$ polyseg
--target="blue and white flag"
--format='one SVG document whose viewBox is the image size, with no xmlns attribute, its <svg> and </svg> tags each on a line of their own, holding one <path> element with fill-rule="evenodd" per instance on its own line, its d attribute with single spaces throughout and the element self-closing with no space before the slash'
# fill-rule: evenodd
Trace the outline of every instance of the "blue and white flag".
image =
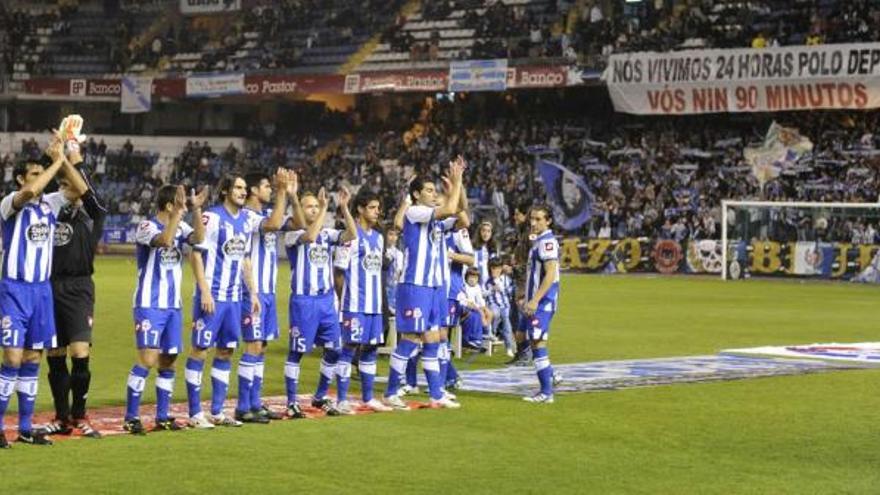
<svg viewBox="0 0 880 495">
<path fill-rule="evenodd" d="M 565 230 L 576 230 L 590 219 L 592 211 L 592 195 L 586 183 L 581 177 L 562 165 L 548 160 L 537 160 L 537 167 L 543 182 L 546 192 L 548 201 L 554 213 L 554 223 Z"/>
<path fill-rule="evenodd" d="M 121 85 L 121 113 L 142 113 L 151 111 L 151 96 L 153 80 L 151 77 L 122 76 Z"/>
</svg>

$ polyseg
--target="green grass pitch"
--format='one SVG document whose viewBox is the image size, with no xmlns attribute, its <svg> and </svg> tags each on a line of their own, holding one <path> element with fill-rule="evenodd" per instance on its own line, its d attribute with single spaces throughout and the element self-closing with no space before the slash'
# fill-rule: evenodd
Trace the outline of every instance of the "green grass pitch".
<svg viewBox="0 0 880 495">
<path fill-rule="evenodd" d="M 287 493 L 298 491 L 380 493 L 793 493 L 880 493 L 880 412 L 880 370 L 866 370 L 558 396 L 554 406 L 531 406 L 514 397 L 461 393 L 461 411 L 419 411 L 246 426 L 240 429 L 151 434 L 142 438 L 123 436 L 62 442 L 48 448 L 20 446 L 0 453 L 3 493 Z M 774 344 L 877 341 L 877 288 L 840 284 L 755 281 L 728 283 L 706 278 L 563 276 L 562 301 L 550 340 L 551 359 L 556 363 L 717 353 L 719 349 Z M 97 300 L 90 407 L 124 404 L 125 379 L 134 357 L 130 303 L 136 269 L 131 258 L 101 258 L 97 266 Z M 284 341 L 273 346 L 267 359 L 266 394 L 283 394 Z M 309 356 L 303 365 L 304 392 L 313 390 L 319 359 Z M 38 409 L 49 410 L 52 404 L 43 366 Z M 473 366 L 498 367 L 505 357 L 481 358 Z M 180 361 L 175 401 L 185 399 Z M 279 299 L 280 321 L 286 321 L 286 288 Z M 186 287 L 185 313 L 189 315 L 191 286 Z M 145 396 L 153 401 L 151 377 Z M 287 278 L 287 271 L 279 275 L 280 286 Z"/>
</svg>

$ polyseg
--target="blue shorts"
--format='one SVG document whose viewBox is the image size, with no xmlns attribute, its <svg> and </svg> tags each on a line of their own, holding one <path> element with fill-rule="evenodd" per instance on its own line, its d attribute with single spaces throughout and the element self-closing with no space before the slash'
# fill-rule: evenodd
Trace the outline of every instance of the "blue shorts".
<svg viewBox="0 0 880 495">
<path fill-rule="evenodd" d="M 54 316 L 54 307 L 51 286 L 49 282 L 34 283 L 22 282 L 11 280 L 0 280 L 0 347 L 5 347 L 23 349 L 40 350 L 53 347 L 56 331 Z"/>
<path fill-rule="evenodd" d="M 445 313 L 444 326 L 451 328 L 457 326 L 461 323 L 461 319 L 463 311 L 459 301 L 455 299 L 447 299 L 446 309 Z"/>
<path fill-rule="evenodd" d="M 137 349 L 160 349 L 163 354 L 175 355 L 180 353 L 183 348 L 182 337 L 182 309 L 164 309 L 134 308 L 133 315 L 135 326 L 135 336 Z"/>
<path fill-rule="evenodd" d="M 537 311 L 533 316 L 522 315 L 520 321 L 519 330 L 527 335 L 527 339 L 535 341 L 545 341 L 548 339 L 551 321 L 554 315 L 554 312 L 542 311 Z"/>
<path fill-rule="evenodd" d="M 324 295 L 316 296 L 294 296 L 290 297 L 289 310 L 290 336 L 289 347 L 292 352 L 307 353 L 311 351 L 316 344 L 329 349 L 336 349 L 340 347 L 340 335 L 339 314 L 336 308 L 334 294 L 331 292 Z"/>
<path fill-rule="evenodd" d="M 250 311 L 251 305 L 251 296 L 245 291 L 242 295 L 241 307 L 242 321 L 242 337 L 245 342 L 270 341 L 277 340 L 279 336 L 276 302 L 275 294 L 259 294 L 261 312 L 259 316 L 254 318 Z"/>
<path fill-rule="evenodd" d="M 344 312 L 342 318 L 342 340 L 346 344 L 380 345 L 384 344 L 384 337 L 382 315 L 378 314 L 372 314 Z"/>
<path fill-rule="evenodd" d="M 208 314 L 203 312 L 198 301 L 194 299 L 192 345 L 195 347 L 204 349 L 212 347 L 232 349 L 236 348 L 241 335 L 241 302 L 215 302 L 214 313 Z"/>
<path fill-rule="evenodd" d="M 409 284 L 399 284 L 397 293 L 396 322 L 397 331 L 401 333 L 421 333 L 433 330 L 437 330 L 444 321 L 447 296 L 443 287 L 426 287 Z"/>
</svg>

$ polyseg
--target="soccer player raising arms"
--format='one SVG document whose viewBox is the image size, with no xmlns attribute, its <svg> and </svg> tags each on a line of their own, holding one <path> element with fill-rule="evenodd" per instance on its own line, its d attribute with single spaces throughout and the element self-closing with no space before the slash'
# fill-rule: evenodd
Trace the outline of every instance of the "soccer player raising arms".
<svg viewBox="0 0 880 495">
<path fill-rule="evenodd" d="M 81 175 L 70 165 L 64 154 L 64 144 L 57 135 L 45 153 L 52 162 L 49 166 L 33 161 L 25 161 L 15 167 L 13 174 L 18 190 L 5 196 L 0 203 L 0 216 L 3 230 L 2 241 L 4 254 L 0 282 L 0 345 L 3 349 L 2 365 L 0 369 L 0 448 L 9 448 L 3 432 L 3 419 L 13 392 L 17 391 L 19 406 L 19 443 L 46 445 L 53 443 L 43 433 L 32 431 L 32 419 L 38 387 L 38 374 L 42 350 L 50 346 L 55 335 L 53 299 L 49 280 L 52 261 L 54 231 L 59 211 L 72 198 L 78 198 L 87 191 L 87 187 Z M 60 172 L 70 181 L 67 195 L 61 192 L 42 195 L 44 188 Z"/>
<path fill-rule="evenodd" d="M 206 429 L 217 425 L 228 426 L 242 426 L 241 422 L 225 415 L 222 410 L 228 389 L 232 355 L 241 336 L 241 308 L 240 304 L 242 271 L 252 235 L 259 230 L 262 219 L 244 208 L 247 192 L 245 180 L 240 175 L 227 175 L 221 179 L 219 186 L 220 203 L 205 211 L 201 219 L 205 226 L 205 240 L 195 247 L 191 260 L 196 280 L 193 314 L 192 349 L 186 364 L 185 375 L 189 405 L 190 427 Z M 200 394 L 203 367 L 209 347 L 217 347 L 211 371 L 212 395 L 210 416 L 206 417 L 201 409 Z M 259 299 L 252 299 L 251 314 L 260 314 Z"/>
<path fill-rule="evenodd" d="M 423 343 L 423 366 L 428 384 L 432 407 L 459 408 L 460 404 L 444 396 L 438 356 L 440 345 L 440 326 L 445 315 L 446 299 L 443 276 L 445 269 L 443 264 L 446 247 L 442 221 L 459 213 L 462 190 L 462 177 L 465 165 L 460 157 L 450 164 L 449 189 L 446 200 L 442 206 L 435 206 L 437 193 L 435 184 L 420 175 L 410 182 L 409 191 L 413 204 L 407 207 L 404 213 L 402 233 L 405 263 L 403 279 L 399 285 L 396 306 L 397 328 L 402 337 L 391 357 L 389 380 L 385 396 L 386 404 L 398 410 L 409 410 L 408 406 L 397 395 L 401 377 L 406 371 L 407 362 L 417 349 L 419 342 Z"/>
<path fill-rule="evenodd" d="M 393 410 L 373 397 L 373 387 L 376 370 L 377 346 L 384 343 L 382 315 L 382 270 L 384 238 L 376 228 L 379 219 L 381 206 L 379 196 L 363 187 L 355 199 L 356 221 L 347 208 L 343 208 L 347 231 L 354 231 L 357 235 L 348 243 L 349 261 L 344 271 L 345 281 L 342 296 L 342 337 L 344 345 L 337 368 L 339 380 L 339 399 L 338 410 L 343 414 L 353 414 L 354 410 L 347 399 L 347 391 L 351 373 L 351 364 L 359 345 L 361 351 L 359 365 L 363 403 L 376 412 L 385 412 Z"/>
<path fill-rule="evenodd" d="M 526 297 L 522 309 L 523 314 L 520 328 L 524 329 L 531 346 L 534 364 L 540 384 L 540 392 L 533 396 L 524 398 L 527 402 L 538 403 L 553 403 L 553 373 L 546 345 L 552 319 L 557 309 L 560 285 L 559 280 L 559 246 L 551 227 L 552 220 L 550 207 L 543 205 L 533 206 L 529 214 L 530 229 L 534 239 L 528 254 L 526 289 Z"/>
<path fill-rule="evenodd" d="M 288 416 L 292 418 L 306 417 L 296 401 L 301 358 L 318 344 L 324 348 L 318 385 L 311 406 L 321 409 L 329 415 L 336 416 L 339 412 L 331 400 L 326 397 L 330 382 L 337 374 L 340 340 L 339 314 L 335 302 L 331 248 L 355 238 L 356 234 L 350 227 L 344 232 L 323 227 L 329 201 L 323 187 L 317 195 L 306 193 L 299 202 L 292 198 L 295 217 L 304 216 L 306 227 L 286 234 L 285 241 L 291 269 L 291 292 L 289 306 L 289 352 L 285 368 L 285 378 L 288 406 Z M 351 215 L 347 211 L 350 194 L 344 187 L 338 194 L 338 202 L 347 217 Z"/>
<path fill-rule="evenodd" d="M 144 434 L 146 431 L 139 415 L 139 406 L 149 371 L 158 365 L 159 370 L 155 385 L 157 403 L 154 429 L 175 431 L 182 429 L 169 414 L 175 375 L 174 363 L 182 348 L 182 306 L 181 301 L 183 249 L 185 245 L 195 246 L 204 240 L 205 229 L 201 209 L 207 198 L 207 187 L 191 197 L 194 225 L 190 226 L 182 219 L 187 210 L 184 186 L 165 185 L 158 190 L 156 196 L 156 215 L 140 223 L 136 235 L 137 285 L 134 297 L 133 317 L 138 357 L 128 376 L 126 396 L 127 400 L 124 429 L 133 434 Z"/>
<path fill-rule="evenodd" d="M 280 419 L 284 416 L 270 410 L 262 404 L 261 393 L 264 370 L 265 350 L 269 342 L 279 337 L 275 296 L 277 276 L 277 230 L 291 230 L 292 222 L 284 218 L 287 205 L 288 188 L 293 188 L 294 193 L 298 187 L 298 178 L 294 172 L 279 168 L 271 185 L 268 177 L 260 172 L 249 173 L 244 177 L 249 189 L 245 208 L 257 217 L 262 219 L 260 232 L 253 236 L 249 254 L 245 260 L 243 273 L 245 285 L 241 304 L 242 318 L 242 331 L 245 348 L 239 363 L 238 374 L 239 395 L 235 418 L 243 422 L 267 423 L 270 419 Z M 260 313 L 251 313 L 253 299 L 259 299 Z M 268 208 L 273 192 L 273 184 L 275 197 L 273 206 Z"/>
</svg>

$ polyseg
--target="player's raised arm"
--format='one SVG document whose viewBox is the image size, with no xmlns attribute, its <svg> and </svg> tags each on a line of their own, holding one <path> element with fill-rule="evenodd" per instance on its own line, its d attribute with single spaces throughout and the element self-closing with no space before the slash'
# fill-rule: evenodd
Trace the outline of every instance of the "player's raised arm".
<svg viewBox="0 0 880 495">
<path fill-rule="evenodd" d="M 202 216 L 202 209 L 209 195 L 209 186 L 205 185 L 197 195 L 194 188 L 190 198 L 192 208 L 193 232 L 189 235 L 188 242 L 192 245 L 201 244 L 205 237 L 206 228 Z"/>
<path fill-rule="evenodd" d="M 469 229 L 471 225 L 469 214 L 469 203 L 466 189 L 462 180 L 459 204 L 459 210 L 456 216 L 456 222 L 455 229 Z M 463 158 L 459 156 L 457 160 L 460 160 L 464 169 L 466 169 L 466 163 Z"/>
<path fill-rule="evenodd" d="M 273 178 L 273 184 L 275 193 L 275 197 L 272 214 L 261 223 L 261 232 L 269 232 L 282 230 L 287 203 L 287 191 L 289 179 L 289 172 L 283 168 L 278 168 Z"/>
<path fill-rule="evenodd" d="M 404 194 L 404 195 L 398 208 L 393 219 L 393 226 L 399 230 L 403 229 L 407 208 L 412 204 L 409 194 Z"/>
<path fill-rule="evenodd" d="M 63 144 L 56 140 L 47 148 L 46 153 L 52 160 L 52 164 L 41 172 L 37 172 L 37 177 L 31 181 L 26 181 L 26 176 L 30 174 L 30 165 L 26 166 L 22 174 L 15 177 L 16 181 L 21 176 L 20 189 L 13 195 L 12 202 L 12 207 L 16 210 L 20 210 L 27 202 L 40 195 L 48 184 L 61 169 L 65 161 L 63 150 Z M 4 211 L 4 216 L 7 216 Z"/>
<path fill-rule="evenodd" d="M 292 206 L 293 216 L 289 221 L 290 225 L 288 226 L 289 230 L 303 229 L 306 228 L 307 224 L 298 193 L 299 191 L 299 182 L 298 175 L 295 171 L 290 171 L 289 178 L 286 188 L 286 192 L 289 197 L 291 206 Z"/>
<path fill-rule="evenodd" d="M 455 215 L 458 213 L 460 205 L 460 198 L 462 186 L 462 180 L 464 168 L 464 161 L 460 156 L 454 161 L 450 163 L 450 172 L 447 180 L 449 185 L 446 201 L 442 206 L 435 208 L 434 213 L 435 218 L 440 219 L 444 219 Z"/>
<path fill-rule="evenodd" d="M 169 215 L 170 219 L 160 234 L 154 238 L 150 243 L 152 247 L 162 247 L 169 248 L 173 246 L 178 227 L 183 216 L 186 212 L 186 197 L 183 185 L 176 188 L 172 210 Z M 196 223 L 201 224 L 201 218 Z"/>
<path fill-rule="evenodd" d="M 342 211 L 346 229 L 340 236 L 340 242 L 345 243 L 357 238 L 357 224 L 351 213 L 349 206 L 351 194 L 347 188 L 342 187 L 337 194 L 337 201 Z"/>
</svg>

